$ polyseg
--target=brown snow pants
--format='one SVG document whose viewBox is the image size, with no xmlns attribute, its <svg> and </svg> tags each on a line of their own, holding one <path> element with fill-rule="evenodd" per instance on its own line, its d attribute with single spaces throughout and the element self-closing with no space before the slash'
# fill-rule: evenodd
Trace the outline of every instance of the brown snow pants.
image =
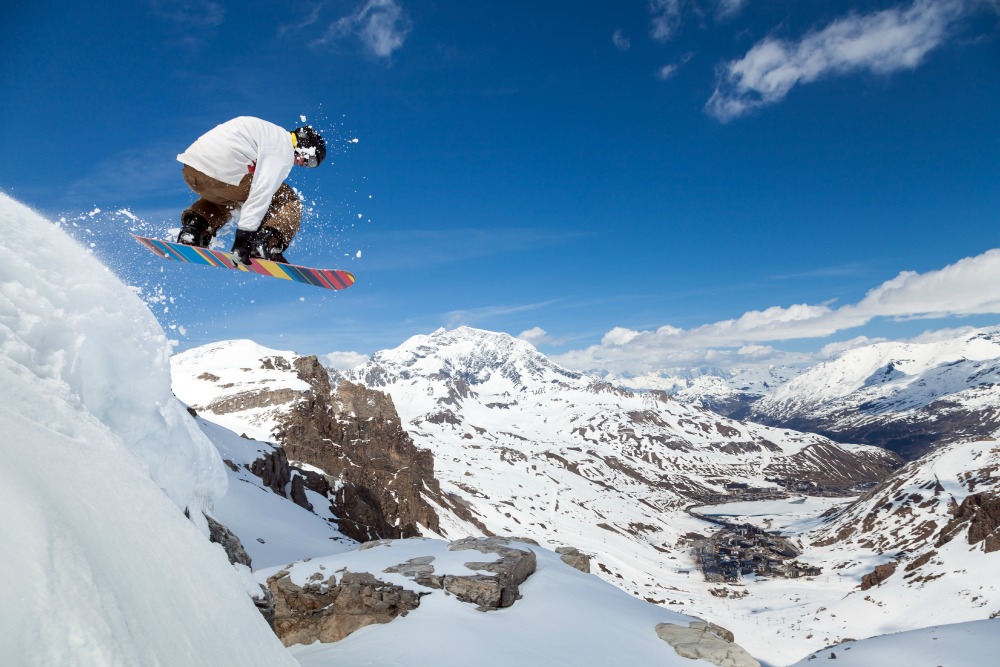
<svg viewBox="0 0 1000 667">
<path fill-rule="evenodd" d="M 192 211 L 205 219 L 213 236 L 231 219 L 233 211 L 241 207 L 246 201 L 249 195 L 253 174 L 247 174 L 238 185 L 231 185 L 211 177 L 188 165 L 182 167 L 182 176 L 187 185 L 201 197 L 184 212 Z M 301 222 L 302 204 L 288 183 L 282 183 L 273 196 L 269 207 L 260 225 L 276 229 L 281 235 L 285 245 L 289 244 L 299 229 Z"/>
</svg>

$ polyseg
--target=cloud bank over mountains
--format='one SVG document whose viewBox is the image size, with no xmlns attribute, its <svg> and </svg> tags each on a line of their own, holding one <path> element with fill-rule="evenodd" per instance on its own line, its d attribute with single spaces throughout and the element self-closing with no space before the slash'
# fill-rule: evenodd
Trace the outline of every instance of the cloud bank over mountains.
<svg viewBox="0 0 1000 667">
<path fill-rule="evenodd" d="M 665 324 L 654 331 L 638 331 L 618 326 L 606 333 L 600 344 L 554 356 L 554 360 L 571 369 L 640 373 L 662 368 L 710 364 L 724 366 L 808 362 L 873 340 L 861 338 L 845 343 L 833 343 L 812 355 L 781 352 L 766 343 L 825 337 L 864 325 L 877 318 L 924 319 L 1000 313 L 1000 249 L 993 249 L 977 256 L 963 259 L 941 269 L 922 273 L 907 271 L 869 290 L 859 302 L 836 307 L 829 303 L 777 306 L 747 312 L 739 317 L 685 329 Z M 545 340 L 545 332 L 537 327 L 521 336 L 529 341 Z"/>
</svg>

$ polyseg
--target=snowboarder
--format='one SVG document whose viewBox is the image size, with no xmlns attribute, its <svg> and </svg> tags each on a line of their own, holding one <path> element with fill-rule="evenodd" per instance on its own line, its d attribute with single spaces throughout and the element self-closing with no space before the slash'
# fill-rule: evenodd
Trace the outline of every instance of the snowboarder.
<svg viewBox="0 0 1000 667">
<path fill-rule="evenodd" d="M 326 152 L 325 139 L 309 125 L 291 131 L 255 117 L 238 117 L 217 126 L 200 137 L 177 158 L 183 164 L 182 175 L 186 183 L 200 198 L 181 214 L 182 226 L 176 242 L 188 245 L 207 247 L 216 234 L 231 218 L 234 210 L 241 210 L 232 252 L 232 260 L 248 265 L 251 256 L 286 263 L 283 253 L 300 227 L 302 204 L 285 180 L 293 165 L 315 168 L 324 160 Z"/>
</svg>

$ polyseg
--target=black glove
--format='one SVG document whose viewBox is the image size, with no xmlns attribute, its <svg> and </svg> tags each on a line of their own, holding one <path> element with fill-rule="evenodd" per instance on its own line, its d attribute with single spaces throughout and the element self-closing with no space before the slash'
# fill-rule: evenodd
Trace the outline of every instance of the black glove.
<svg viewBox="0 0 1000 667">
<path fill-rule="evenodd" d="M 233 245 L 231 251 L 231 258 L 234 262 L 246 265 L 250 265 L 250 258 L 251 248 L 255 240 L 256 232 L 252 232 L 238 229 L 236 233 Z"/>
</svg>

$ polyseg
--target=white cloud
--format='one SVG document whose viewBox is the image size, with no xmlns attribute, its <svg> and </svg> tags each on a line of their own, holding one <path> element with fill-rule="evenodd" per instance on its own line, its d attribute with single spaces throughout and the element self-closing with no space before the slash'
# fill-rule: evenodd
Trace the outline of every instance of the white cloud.
<svg viewBox="0 0 1000 667">
<path fill-rule="evenodd" d="M 715 11 L 718 20 L 726 20 L 734 17 L 740 13 L 747 3 L 747 0 L 718 0 Z"/>
<path fill-rule="evenodd" d="M 663 42 L 670 40 L 680 26 L 682 10 L 682 0 L 650 0 L 649 9 L 652 15 L 650 33 L 653 39 Z"/>
<path fill-rule="evenodd" d="M 662 80 L 666 80 L 670 78 L 676 74 L 678 66 L 673 64 L 669 64 L 661 67 L 657 72 L 657 77 Z"/>
<path fill-rule="evenodd" d="M 826 77 L 863 71 L 884 74 L 917 67 L 929 52 L 941 45 L 949 35 L 956 20 L 969 7 L 969 0 L 915 0 L 913 4 L 863 15 L 852 13 L 819 30 L 809 33 L 796 43 L 770 36 L 754 45 L 742 59 L 732 61 L 721 67 L 716 90 L 706 105 L 706 111 L 724 123 L 760 107 L 780 102 L 796 85 L 813 82 Z"/>
<path fill-rule="evenodd" d="M 565 343 L 565 339 L 561 339 L 551 336 L 541 327 L 535 326 L 518 334 L 516 338 L 523 340 L 530 343 L 535 346 L 544 345 L 561 345 Z"/>
<path fill-rule="evenodd" d="M 339 370 L 350 370 L 367 362 L 370 357 L 356 352 L 332 352 L 320 357 L 320 360 L 325 366 Z"/>
<path fill-rule="evenodd" d="M 612 42 L 616 48 L 622 51 L 626 51 L 630 49 L 630 39 L 624 36 L 621 30 L 619 29 L 612 34 Z"/>
<path fill-rule="evenodd" d="M 864 325 L 877 318 L 914 319 L 1000 313 L 1000 249 L 994 249 L 974 257 L 966 258 L 941 269 L 921 274 L 909 270 L 872 289 L 857 303 L 834 308 L 831 304 L 779 306 L 744 313 L 738 318 L 711 323 L 689 329 L 665 326 L 655 331 L 637 331 L 617 326 L 608 332 L 599 344 L 555 357 L 559 363 L 577 370 L 603 370 L 638 373 L 661 368 L 740 359 L 760 362 L 789 355 L 764 344 L 768 342 L 820 338 Z M 825 356 L 875 341 L 863 337 L 850 342 L 829 344 L 818 353 Z"/>
<path fill-rule="evenodd" d="M 323 37 L 315 41 L 313 45 L 323 45 L 335 43 L 352 36 L 360 40 L 369 52 L 379 58 L 388 58 L 397 50 L 402 47 L 412 27 L 400 4 L 395 0 L 368 0 L 365 4 L 352 14 L 341 17 L 330 25 Z"/>
</svg>

